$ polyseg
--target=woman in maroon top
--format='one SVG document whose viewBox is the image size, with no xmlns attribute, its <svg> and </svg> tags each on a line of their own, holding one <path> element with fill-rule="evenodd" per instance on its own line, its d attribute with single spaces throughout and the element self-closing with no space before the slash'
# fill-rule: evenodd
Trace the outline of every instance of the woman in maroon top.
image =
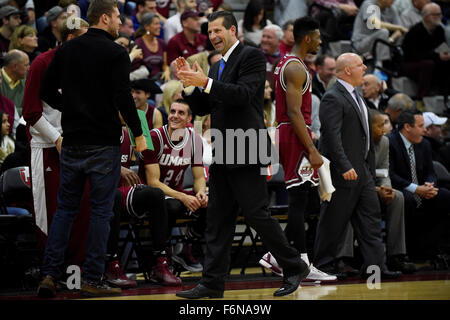
<svg viewBox="0 0 450 320">
<path fill-rule="evenodd" d="M 147 13 L 142 16 L 141 27 L 136 32 L 136 39 L 135 43 L 142 49 L 143 55 L 143 59 L 138 59 L 132 62 L 132 71 L 138 68 L 142 64 L 146 65 L 150 72 L 150 78 L 156 75 L 161 72 L 161 78 L 165 82 L 170 80 L 170 70 L 167 61 L 167 45 L 162 39 L 156 38 L 159 36 L 161 29 L 160 21 L 157 15 L 153 13 Z"/>
</svg>

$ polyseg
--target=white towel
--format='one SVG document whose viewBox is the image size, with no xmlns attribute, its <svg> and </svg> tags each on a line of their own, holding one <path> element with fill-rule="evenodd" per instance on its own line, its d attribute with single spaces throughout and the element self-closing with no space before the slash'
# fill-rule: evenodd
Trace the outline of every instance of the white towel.
<svg viewBox="0 0 450 320">
<path fill-rule="evenodd" d="M 322 166 L 318 169 L 319 179 L 320 177 L 319 190 L 319 194 L 322 201 L 331 201 L 332 194 L 335 190 L 334 185 L 333 187 L 330 171 L 330 162 L 326 157 L 322 156 L 324 162 Z"/>
</svg>

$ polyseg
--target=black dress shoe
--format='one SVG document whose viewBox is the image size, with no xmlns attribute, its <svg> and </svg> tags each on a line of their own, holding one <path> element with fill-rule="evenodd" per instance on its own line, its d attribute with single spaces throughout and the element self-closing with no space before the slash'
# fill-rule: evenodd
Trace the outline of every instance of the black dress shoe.
<svg viewBox="0 0 450 320">
<path fill-rule="evenodd" d="M 176 296 L 183 298 L 190 299 L 211 298 L 223 298 L 223 291 L 208 288 L 201 284 L 199 284 L 193 288 L 189 290 L 177 292 Z"/>
<path fill-rule="evenodd" d="M 402 274 L 402 272 L 398 271 L 383 270 L 381 273 L 381 279 L 395 279 L 401 276 Z"/>
<path fill-rule="evenodd" d="M 415 264 L 410 262 L 407 257 L 397 256 L 391 256 L 393 257 L 388 257 L 387 262 L 387 267 L 392 271 L 400 271 L 405 274 L 409 274 L 413 273 L 417 271 Z"/>
<path fill-rule="evenodd" d="M 274 292 L 274 296 L 284 296 L 296 291 L 300 284 L 303 279 L 309 274 L 310 270 L 307 264 L 302 261 L 302 269 L 300 273 L 290 276 L 286 276 L 286 274 L 283 278 L 283 282 L 281 288 Z"/>
<path fill-rule="evenodd" d="M 391 271 L 386 269 L 381 272 L 381 279 L 395 279 L 401 276 L 403 274 L 399 271 Z M 364 272 L 361 274 L 361 278 L 365 280 L 366 280 L 371 276 L 374 274 L 370 273 Z"/>
<path fill-rule="evenodd" d="M 335 267 L 337 271 L 337 274 L 341 274 L 346 276 L 344 277 L 350 277 L 358 275 L 360 272 L 356 269 L 355 269 L 350 265 L 347 263 L 342 259 L 339 259 L 335 261 Z"/>
</svg>

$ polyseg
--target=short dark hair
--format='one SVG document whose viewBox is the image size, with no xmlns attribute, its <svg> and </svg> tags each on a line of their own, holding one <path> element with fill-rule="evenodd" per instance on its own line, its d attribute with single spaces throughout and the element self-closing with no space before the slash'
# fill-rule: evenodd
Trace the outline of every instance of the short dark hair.
<svg viewBox="0 0 450 320">
<path fill-rule="evenodd" d="M 90 25 L 95 25 L 99 23 L 100 17 L 104 14 L 108 14 L 106 15 L 111 16 L 114 10 L 114 8 L 119 8 L 119 4 L 117 0 L 91 0 L 87 13 L 87 18 Z"/>
<path fill-rule="evenodd" d="M 294 22 L 294 20 L 289 20 L 285 22 L 282 27 L 282 30 L 285 31 L 289 28 L 290 25 L 294 25 L 295 20 Z"/>
<path fill-rule="evenodd" d="M 188 115 L 192 115 L 192 110 L 191 110 L 189 105 L 187 101 L 183 99 L 178 99 L 174 101 L 173 100 L 172 104 L 177 103 L 185 105 L 189 108 L 187 108 L 188 110 Z"/>
<path fill-rule="evenodd" d="M 211 67 L 211 59 L 216 55 L 221 55 L 221 52 L 217 50 L 214 50 L 210 52 L 207 58 L 208 63 Z"/>
<path fill-rule="evenodd" d="M 295 20 L 294 25 L 293 36 L 294 34 L 295 43 L 300 44 L 304 37 L 320 27 L 320 24 L 318 20 L 314 18 L 307 16 Z"/>
<path fill-rule="evenodd" d="M 228 30 L 234 25 L 236 29 L 236 38 L 238 35 L 238 25 L 235 17 L 232 12 L 224 11 L 218 11 L 211 13 L 208 17 L 208 22 L 211 22 L 216 20 L 219 18 L 223 17 L 223 26 Z"/>
<path fill-rule="evenodd" d="M 406 124 L 410 124 L 408 125 L 413 126 L 415 125 L 415 115 L 421 115 L 423 114 L 419 111 L 414 111 L 405 110 L 400 113 L 397 120 L 398 128 L 400 130 L 402 130 Z"/>
<path fill-rule="evenodd" d="M 316 57 L 315 62 L 316 66 L 323 66 L 324 64 L 325 59 L 328 58 L 335 59 L 334 57 L 328 54 L 321 54 Z"/>
</svg>

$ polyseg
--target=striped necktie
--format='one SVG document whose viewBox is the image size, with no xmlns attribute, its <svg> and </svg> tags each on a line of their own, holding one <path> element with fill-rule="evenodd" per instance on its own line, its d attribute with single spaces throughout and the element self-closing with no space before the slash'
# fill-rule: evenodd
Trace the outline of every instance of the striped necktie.
<svg viewBox="0 0 450 320">
<path fill-rule="evenodd" d="M 219 69 L 218 76 L 218 80 L 220 80 L 222 73 L 226 63 L 224 59 L 223 58 L 220 60 Z"/>
<path fill-rule="evenodd" d="M 408 149 L 408 153 L 410 164 L 411 174 L 412 182 L 417 185 L 418 185 L 418 182 L 416 168 L 414 160 L 413 147 L 413 145 L 409 145 L 411 146 Z M 421 204 L 421 200 L 420 196 L 415 193 L 413 193 L 413 196 L 416 201 L 418 208 Z"/>
</svg>

